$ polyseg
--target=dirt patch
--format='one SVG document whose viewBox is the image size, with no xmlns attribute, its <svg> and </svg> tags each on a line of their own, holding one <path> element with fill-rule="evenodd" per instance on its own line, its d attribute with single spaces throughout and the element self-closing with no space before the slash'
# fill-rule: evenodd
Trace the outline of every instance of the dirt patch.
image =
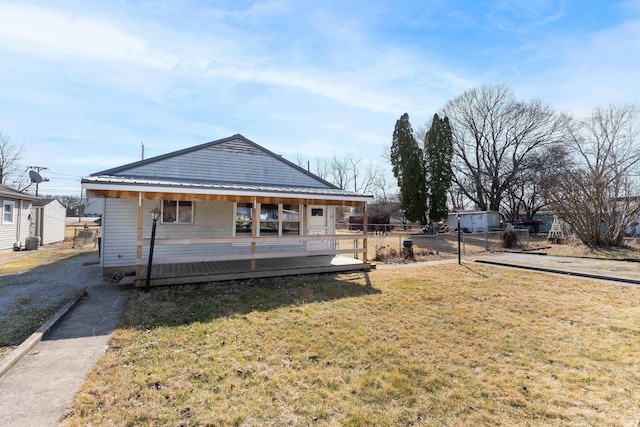
<svg viewBox="0 0 640 427">
<path fill-rule="evenodd" d="M 382 262 L 388 264 L 402 264 L 431 261 L 446 259 L 447 258 L 435 253 L 432 249 L 415 248 L 411 251 L 405 248 L 403 250 L 399 251 L 394 248 L 389 246 L 385 246 L 378 250 L 374 261 Z"/>
</svg>

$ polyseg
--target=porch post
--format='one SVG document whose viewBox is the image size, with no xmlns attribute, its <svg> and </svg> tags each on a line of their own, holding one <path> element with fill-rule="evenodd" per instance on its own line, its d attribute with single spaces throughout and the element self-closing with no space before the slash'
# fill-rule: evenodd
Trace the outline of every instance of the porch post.
<svg viewBox="0 0 640 427">
<path fill-rule="evenodd" d="M 368 206 L 367 202 L 364 202 L 363 213 L 363 231 L 364 235 L 363 246 L 364 250 L 363 255 L 363 263 L 367 262 L 368 255 L 367 250 L 368 252 Z"/>
<path fill-rule="evenodd" d="M 142 257 L 142 245 L 141 243 L 143 227 L 142 223 L 143 219 L 142 204 L 142 192 L 139 192 L 138 197 L 138 204 L 137 227 L 137 240 L 138 242 L 136 248 L 136 279 L 140 280 L 142 275 L 142 265 L 138 262 Z"/>
<path fill-rule="evenodd" d="M 260 224 L 260 213 L 258 209 L 257 199 L 258 198 L 254 197 L 252 209 L 252 237 L 257 237 L 257 231 Z M 254 238 L 251 243 L 251 251 L 252 257 L 254 257 L 256 253 L 256 242 Z M 251 258 L 251 270 L 255 272 L 256 266 L 256 258 Z"/>
</svg>

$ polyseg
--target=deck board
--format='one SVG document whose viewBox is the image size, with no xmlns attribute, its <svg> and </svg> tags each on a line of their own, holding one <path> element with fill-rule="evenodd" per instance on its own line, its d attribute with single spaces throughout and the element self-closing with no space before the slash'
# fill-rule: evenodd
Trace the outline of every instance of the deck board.
<svg viewBox="0 0 640 427">
<path fill-rule="evenodd" d="M 371 264 L 345 257 L 334 257 L 317 256 L 313 257 L 279 258 L 257 259 L 255 270 L 251 270 L 251 260 L 243 260 L 212 262 L 182 263 L 156 265 L 152 266 L 150 286 L 155 286 L 222 281 L 252 278 L 271 277 L 292 275 L 322 273 L 361 270 L 369 271 Z M 146 266 L 142 274 L 142 279 L 135 280 L 135 286 L 145 286 Z"/>
</svg>

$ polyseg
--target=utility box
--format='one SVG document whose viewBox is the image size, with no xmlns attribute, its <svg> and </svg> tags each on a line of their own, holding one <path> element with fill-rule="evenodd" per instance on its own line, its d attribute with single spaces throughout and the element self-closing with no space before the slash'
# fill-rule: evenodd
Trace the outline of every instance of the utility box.
<svg viewBox="0 0 640 427">
<path fill-rule="evenodd" d="M 40 244 L 40 238 L 38 237 L 28 237 L 26 240 L 25 245 L 25 249 L 28 250 L 36 250 L 39 248 Z"/>
</svg>

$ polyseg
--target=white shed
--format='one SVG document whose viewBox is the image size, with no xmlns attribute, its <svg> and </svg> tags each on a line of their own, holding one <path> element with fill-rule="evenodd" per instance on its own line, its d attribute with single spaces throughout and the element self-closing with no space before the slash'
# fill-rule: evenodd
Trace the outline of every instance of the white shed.
<svg viewBox="0 0 640 427">
<path fill-rule="evenodd" d="M 32 206 L 32 236 L 39 237 L 41 245 L 63 241 L 65 237 L 65 229 L 66 209 L 62 203 L 57 199 L 39 199 L 34 202 Z"/>
<path fill-rule="evenodd" d="M 450 212 L 448 216 L 448 223 L 451 231 L 455 231 L 457 228 L 457 215 L 460 215 L 460 227 L 463 231 L 474 232 L 481 232 L 495 230 L 499 230 L 501 227 L 499 212 L 493 211 L 464 211 L 460 212 Z"/>
</svg>

